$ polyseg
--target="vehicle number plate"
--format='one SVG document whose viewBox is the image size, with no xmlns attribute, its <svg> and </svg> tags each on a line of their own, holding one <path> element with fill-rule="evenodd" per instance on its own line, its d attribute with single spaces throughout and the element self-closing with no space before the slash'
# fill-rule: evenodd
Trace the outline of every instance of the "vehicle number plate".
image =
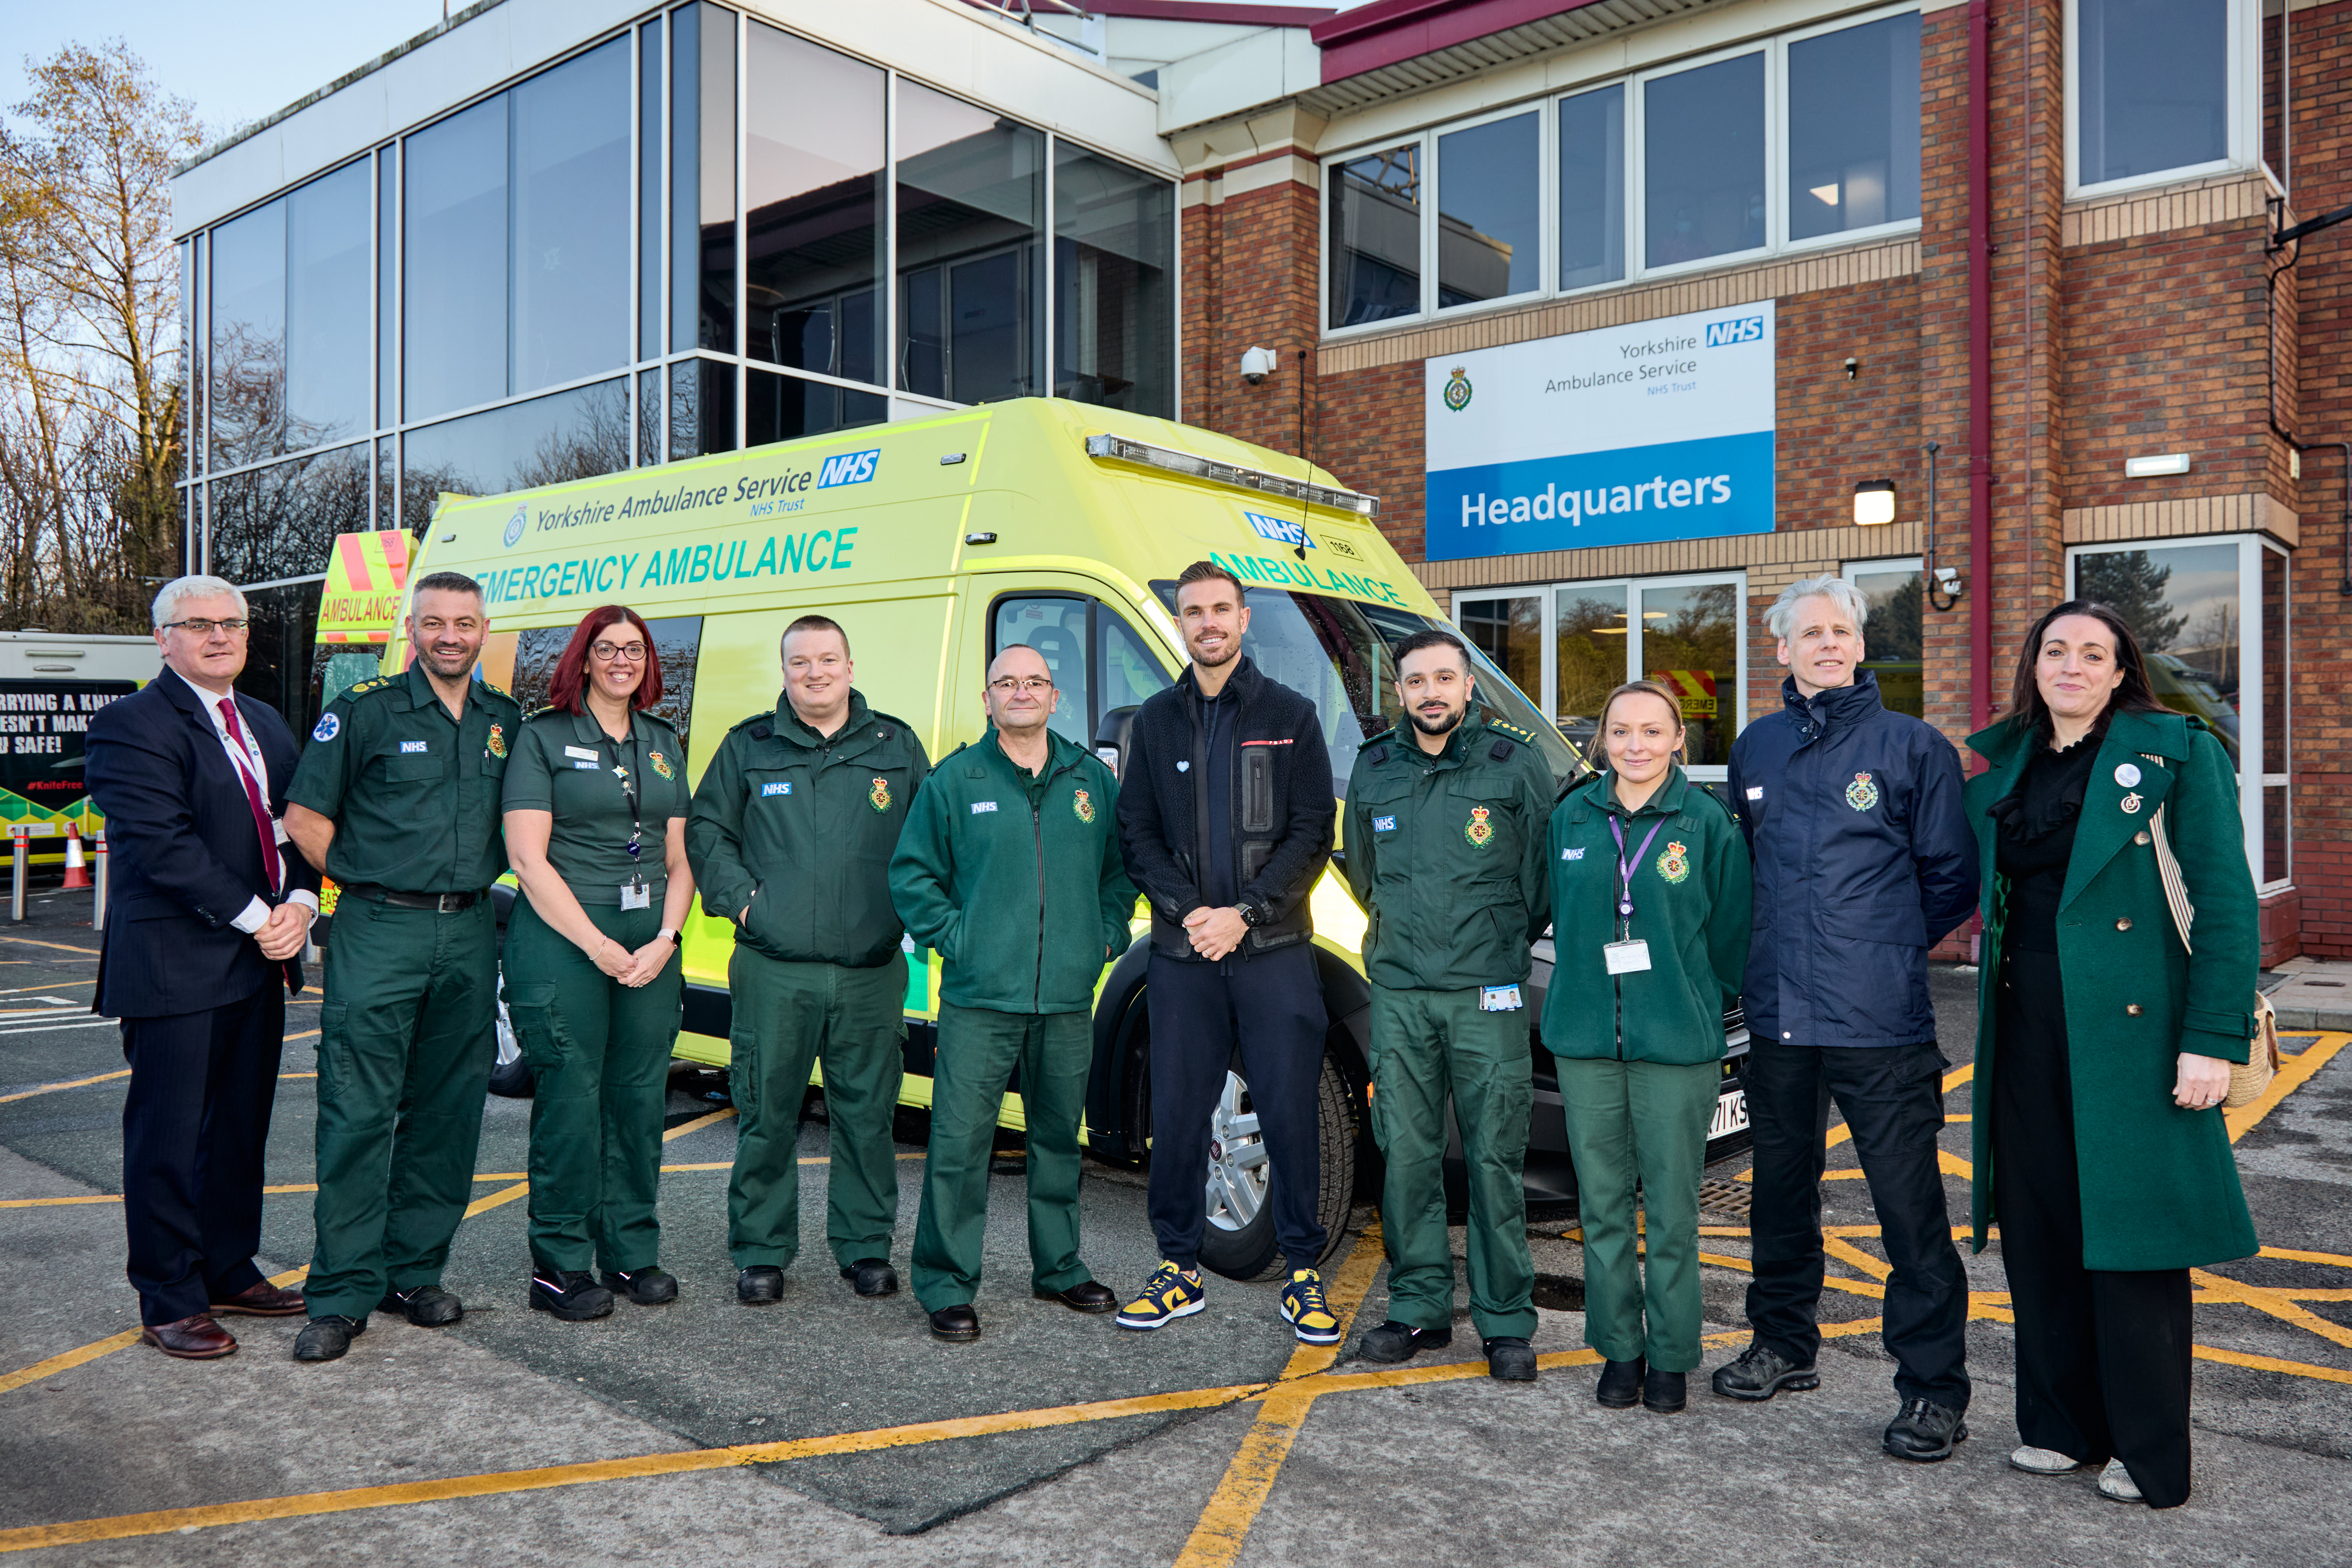
<svg viewBox="0 0 2352 1568">
<path fill-rule="evenodd" d="M 1733 1089 L 1719 1096 L 1707 1136 L 1710 1141 L 1747 1128 L 1750 1125 L 1744 1089 Z"/>
</svg>

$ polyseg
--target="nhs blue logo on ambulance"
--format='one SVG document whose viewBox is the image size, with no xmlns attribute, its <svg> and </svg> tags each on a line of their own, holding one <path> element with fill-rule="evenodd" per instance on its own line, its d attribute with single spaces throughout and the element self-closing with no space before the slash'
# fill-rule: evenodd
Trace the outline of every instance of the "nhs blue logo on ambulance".
<svg viewBox="0 0 2352 1568">
<path fill-rule="evenodd" d="M 1433 358 L 1425 364 L 1425 521 L 1427 558 L 1433 561 L 1771 531 L 1775 524 L 1775 304 L 1766 301 Z M 1457 374 L 1477 386 L 1476 397 L 1456 408 L 1444 399 L 1447 383 Z"/>
<path fill-rule="evenodd" d="M 1317 548 L 1315 542 L 1307 533 L 1301 523 L 1244 510 L 1244 515 L 1257 534 L 1266 540 L 1293 547 L 1307 549 Z"/>
<path fill-rule="evenodd" d="M 820 489 L 867 482 L 874 478 L 878 462 L 878 448 L 860 452 L 841 454 L 826 458 L 821 468 L 814 487 Z"/>
</svg>

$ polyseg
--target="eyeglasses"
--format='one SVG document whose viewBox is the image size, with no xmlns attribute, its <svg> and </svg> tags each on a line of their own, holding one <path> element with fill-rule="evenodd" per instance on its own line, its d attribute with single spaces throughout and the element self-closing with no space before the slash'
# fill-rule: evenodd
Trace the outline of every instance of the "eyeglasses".
<svg viewBox="0 0 2352 1568">
<path fill-rule="evenodd" d="M 600 660 L 609 661 L 618 658 L 632 662 L 643 662 L 647 657 L 647 646 L 641 642 L 634 642 L 625 645 L 618 645 L 601 640 L 592 645 L 590 652 Z"/>
<path fill-rule="evenodd" d="M 249 626 L 249 620 L 243 618 L 215 619 L 207 618 L 190 618 L 169 623 L 162 623 L 158 629 L 181 629 L 198 638 L 209 637 L 215 628 L 233 634 L 244 634 Z"/>
<path fill-rule="evenodd" d="M 1001 696 L 1009 697 L 1018 692 L 1041 695 L 1053 689 L 1054 684 L 1050 677 L 1013 678 L 998 678 L 989 683 L 990 687 Z"/>
</svg>

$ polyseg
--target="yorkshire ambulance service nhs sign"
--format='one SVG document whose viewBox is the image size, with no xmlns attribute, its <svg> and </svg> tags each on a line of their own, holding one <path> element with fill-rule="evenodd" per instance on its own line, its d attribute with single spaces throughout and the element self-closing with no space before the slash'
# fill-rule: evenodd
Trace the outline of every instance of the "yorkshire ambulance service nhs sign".
<svg viewBox="0 0 2352 1568">
<path fill-rule="evenodd" d="M 1429 359 L 1425 398 L 1426 555 L 1443 560 L 1773 531 L 1775 476 L 1775 301 L 1769 300 Z"/>
</svg>

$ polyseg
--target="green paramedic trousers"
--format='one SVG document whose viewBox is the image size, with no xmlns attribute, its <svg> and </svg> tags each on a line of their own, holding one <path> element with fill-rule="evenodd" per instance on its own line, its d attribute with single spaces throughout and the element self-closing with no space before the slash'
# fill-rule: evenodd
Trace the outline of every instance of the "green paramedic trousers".
<svg viewBox="0 0 2352 1568">
<path fill-rule="evenodd" d="M 525 896 L 518 898 L 509 920 L 503 962 L 508 1014 L 536 1085 L 530 1117 L 529 1237 L 534 1266 L 567 1271 L 643 1269 L 660 1261 L 657 1192 L 668 1067 L 679 1026 L 683 985 L 681 960 L 674 953 L 663 972 L 639 988 L 625 986 L 546 922 Z M 598 931 L 632 953 L 657 937 L 661 910 L 583 903 L 583 911 Z"/>
<path fill-rule="evenodd" d="M 1479 987 L 1444 992 L 1373 986 L 1370 1014 L 1373 1093 L 1369 1112 L 1386 1165 L 1381 1201 L 1382 1234 L 1391 1268 L 1389 1317 L 1424 1330 L 1445 1329 L 1452 1320 L 1454 1279 L 1443 1174 L 1449 1092 L 1463 1142 L 1469 1197 L 1468 1268 L 1473 1320 L 1482 1338 L 1531 1336 L 1538 1323 L 1531 1300 L 1534 1269 L 1527 1238 L 1523 1180 L 1532 1089 L 1528 1011 L 1482 1011 Z"/>
<path fill-rule="evenodd" d="M 730 1088 L 740 1126 L 729 1196 L 730 1250 L 737 1268 L 790 1266 L 800 1247 L 798 1121 L 813 1065 L 821 1059 L 830 1137 L 827 1237 L 839 1265 L 889 1256 L 899 1195 L 891 1122 L 902 1079 L 908 969 L 900 956 L 873 969 L 772 959 L 738 944 L 728 971 L 732 1002 Z"/>
<path fill-rule="evenodd" d="M 929 1151 L 912 1257 L 913 1289 L 927 1312 L 972 1300 L 981 1277 L 991 1160 L 1001 1103 L 1017 1066 L 1026 1131 L 1025 1180 L 1032 1287 L 1038 1291 L 1064 1291 L 1092 1278 L 1079 1258 L 1080 1131 L 1092 1054 L 1092 1016 L 1085 1011 L 1036 1015 L 1012 1014 L 941 1004 Z"/>
<path fill-rule="evenodd" d="M 347 895 L 341 900 L 331 928 L 323 985 L 317 1093 L 315 1245 L 305 1290 L 310 1315 L 366 1319 L 387 1291 L 438 1284 L 455 1230 L 469 1202 L 487 1083 L 495 1058 L 496 925 L 488 897 L 452 913 L 399 908 Z"/>
<path fill-rule="evenodd" d="M 1698 1260 L 1698 1195 L 1706 1140 L 1723 1076 L 1719 1062 L 1683 1065 L 1556 1058 L 1578 1187 L 1585 1259 L 1586 1344 L 1613 1362 L 1644 1358 L 1655 1371 L 1688 1373 L 1701 1364 L 1702 1296 Z M 1636 1232 L 1636 1176 L 1642 1190 L 1643 1224 Z"/>
</svg>

